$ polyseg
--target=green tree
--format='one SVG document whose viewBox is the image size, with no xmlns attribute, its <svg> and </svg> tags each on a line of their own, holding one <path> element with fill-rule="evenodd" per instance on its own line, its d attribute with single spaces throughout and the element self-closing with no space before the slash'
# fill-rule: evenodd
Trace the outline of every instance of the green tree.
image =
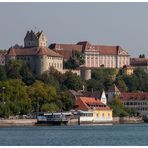
<svg viewBox="0 0 148 148">
<path fill-rule="evenodd" d="M 52 102 L 55 99 L 56 95 L 56 90 L 53 86 L 44 84 L 44 83 L 40 81 L 36 81 L 34 84 L 28 87 L 28 91 L 29 97 L 30 97 L 32 101 L 32 105 L 34 109 L 34 111 L 37 111 L 37 107 L 39 104 L 39 111 L 41 111 L 41 106 L 44 104 Z"/>
<path fill-rule="evenodd" d="M 59 106 L 60 109 L 61 107 L 61 110 L 66 111 L 70 110 L 70 108 L 71 110 L 74 105 L 74 98 L 67 92 L 62 92 L 58 94 L 58 99 L 57 100 L 61 102 Z"/>
<path fill-rule="evenodd" d="M 123 76 L 120 76 L 116 77 L 115 83 L 117 87 L 118 87 L 121 92 L 126 92 L 128 89 L 122 77 Z"/>
<path fill-rule="evenodd" d="M 63 85 L 67 87 L 67 89 L 79 90 L 82 89 L 83 82 L 82 81 L 78 75 L 74 73 L 70 72 L 66 72 L 64 76 L 65 76 L 64 79 Z"/>
<path fill-rule="evenodd" d="M 79 65 L 79 66 L 84 64 L 85 62 L 85 57 L 83 53 L 78 51 L 75 51 L 74 54 L 74 56 L 76 60 Z"/>
<path fill-rule="evenodd" d="M 112 86 L 114 82 L 114 80 L 117 74 L 117 70 L 116 69 L 106 68 L 96 68 L 92 69 L 92 79 L 87 81 L 86 80 L 87 90 L 90 91 L 92 87 L 95 90 L 101 90 L 103 89 L 108 90 L 110 86 Z"/>
<path fill-rule="evenodd" d="M 64 67 L 68 69 L 75 69 L 79 67 L 79 63 L 73 58 L 71 57 L 65 62 L 64 63 Z"/>
<path fill-rule="evenodd" d="M 28 65 L 24 62 L 23 62 L 21 67 L 20 70 L 20 75 L 22 80 L 25 84 L 30 85 L 34 83 L 35 82 L 35 78 L 32 71 L 30 69 Z"/>
<path fill-rule="evenodd" d="M 117 94 L 113 99 L 113 100 L 110 104 L 109 102 L 109 106 L 113 109 L 113 116 L 116 117 L 121 117 L 128 116 L 128 113 L 127 113 L 125 108 L 121 100 L 120 99 L 120 98 Z"/>
<path fill-rule="evenodd" d="M 130 76 L 126 75 L 123 76 L 123 79 L 125 83 L 128 88 L 129 91 L 132 92 L 143 91 L 147 92 L 148 90 L 148 75 L 143 69 L 137 68 L 133 71 L 135 72 L 131 75 Z"/>
<path fill-rule="evenodd" d="M 46 112 L 56 112 L 60 111 L 58 105 L 56 103 L 52 102 L 53 103 L 48 104 L 50 103 L 43 104 L 41 108 L 41 111 Z"/>
<path fill-rule="evenodd" d="M 85 63 L 85 58 L 83 53 L 78 51 L 74 51 L 72 56 L 64 63 L 64 67 L 68 69 L 75 69 L 79 67 L 81 65 Z"/>
<path fill-rule="evenodd" d="M 1 112 L 1 116 L 6 117 L 8 117 L 10 115 L 22 114 L 26 114 L 30 112 L 32 109 L 31 102 L 28 96 L 27 91 L 27 87 L 21 80 L 17 79 L 10 79 L 12 80 L 3 81 L 5 82 L 0 81 L 0 90 L 3 86 L 5 89 L 6 90 L 2 93 L 0 93 Z"/>
<path fill-rule="evenodd" d="M 7 78 L 5 68 L 4 66 L 0 65 L 0 81 L 5 81 Z"/>
<path fill-rule="evenodd" d="M 22 66 L 22 61 L 14 60 L 12 60 L 7 63 L 6 64 L 5 68 L 6 66 L 6 73 L 8 78 L 16 79 L 20 79 L 21 78 L 20 71 L 20 70 Z"/>
<path fill-rule="evenodd" d="M 55 73 L 55 76 L 54 73 L 52 73 L 54 74 L 50 73 L 50 71 L 43 73 L 40 78 L 40 80 L 44 82 L 45 84 L 49 84 L 53 86 L 58 90 L 60 89 L 60 82 L 57 78 Z"/>
<path fill-rule="evenodd" d="M 104 85 L 97 80 L 93 79 L 88 80 L 86 82 L 86 86 L 88 91 L 92 91 L 93 88 L 93 91 L 102 90 L 104 89 Z"/>
</svg>

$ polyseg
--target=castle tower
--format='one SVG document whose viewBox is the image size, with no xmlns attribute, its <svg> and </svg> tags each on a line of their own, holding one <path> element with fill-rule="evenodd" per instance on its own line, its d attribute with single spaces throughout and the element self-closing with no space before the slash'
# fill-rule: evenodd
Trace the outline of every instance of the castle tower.
<svg viewBox="0 0 148 148">
<path fill-rule="evenodd" d="M 48 46 L 47 43 L 47 39 L 43 31 L 36 33 L 36 35 L 38 39 L 38 47 L 47 47 Z"/>
<path fill-rule="evenodd" d="M 91 69 L 87 68 L 84 66 L 80 68 L 80 75 L 82 79 L 87 80 L 91 79 Z"/>
<path fill-rule="evenodd" d="M 43 31 L 40 31 L 36 33 L 31 30 L 32 31 L 27 31 L 26 35 L 24 39 L 24 46 L 25 48 L 40 47 L 47 47 L 47 39 Z"/>
</svg>

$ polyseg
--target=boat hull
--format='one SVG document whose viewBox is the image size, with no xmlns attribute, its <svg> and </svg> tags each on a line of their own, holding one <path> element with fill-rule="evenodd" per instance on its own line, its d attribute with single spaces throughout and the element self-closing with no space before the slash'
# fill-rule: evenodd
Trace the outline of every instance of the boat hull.
<svg viewBox="0 0 148 148">
<path fill-rule="evenodd" d="M 148 123 L 148 116 L 146 115 L 147 116 L 143 116 L 143 121 L 147 123 Z"/>
<path fill-rule="evenodd" d="M 67 125 L 68 121 L 39 121 L 35 124 L 38 125 L 53 125 L 58 126 L 63 125 Z"/>
</svg>

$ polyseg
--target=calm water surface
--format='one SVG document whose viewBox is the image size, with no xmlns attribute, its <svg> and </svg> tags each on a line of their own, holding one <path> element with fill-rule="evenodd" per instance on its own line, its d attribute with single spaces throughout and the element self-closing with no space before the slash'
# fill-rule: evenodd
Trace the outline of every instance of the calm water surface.
<svg viewBox="0 0 148 148">
<path fill-rule="evenodd" d="M 148 124 L 131 124 L 129 125 L 121 125 L 99 126 L 55 126 L 33 127 L 1 127 L 0 130 L 0 146 L 5 145 L 9 146 L 11 145 L 15 146 L 17 145 L 26 146 L 31 145 L 29 146 L 45 145 L 49 146 L 53 145 L 58 146 L 87 146 L 91 145 L 102 146 L 110 146 L 114 145 L 118 146 L 122 145 L 129 146 L 127 145 L 133 146 L 137 145 L 138 146 L 144 146 L 148 145 Z"/>
</svg>

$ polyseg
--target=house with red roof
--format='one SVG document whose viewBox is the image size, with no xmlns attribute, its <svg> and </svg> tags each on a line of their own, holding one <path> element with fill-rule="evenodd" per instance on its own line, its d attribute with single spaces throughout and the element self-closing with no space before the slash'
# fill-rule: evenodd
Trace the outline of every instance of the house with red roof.
<svg viewBox="0 0 148 148">
<path fill-rule="evenodd" d="M 101 122 L 111 122 L 112 120 L 112 109 L 110 107 L 103 103 L 98 98 L 88 97 L 81 97 L 75 101 L 75 108 L 80 114 L 80 122 L 95 122 L 93 123 L 98 122 L 98 123 Z"/>
<path fill-rule="evenodd" d="M 138 114 L 139 113 L 141 115 L 148 115 L 148 92 L 144 92 L 130 93 L 125 92 L 121 93 L 120 97 L 125 107 L 130 108 L 132 108 L 136 110 Z"/>
<path fill-rule="evenodd" d="M 124 106 L 128 108 L 132 108 L 136 110 L 138 114 L 139 113 L 141 115 L 147 115 L 148 113 L 148 92 L 122 92 L 118 89 L 116 85 L 114 85 L 110 87 L 107 93 L 107 98 L 110 103 L 114 98 L 114 96 L 117 96 L 115 95 L 119 96 L 119 97 L 124 105 Z"/>
</svg>

